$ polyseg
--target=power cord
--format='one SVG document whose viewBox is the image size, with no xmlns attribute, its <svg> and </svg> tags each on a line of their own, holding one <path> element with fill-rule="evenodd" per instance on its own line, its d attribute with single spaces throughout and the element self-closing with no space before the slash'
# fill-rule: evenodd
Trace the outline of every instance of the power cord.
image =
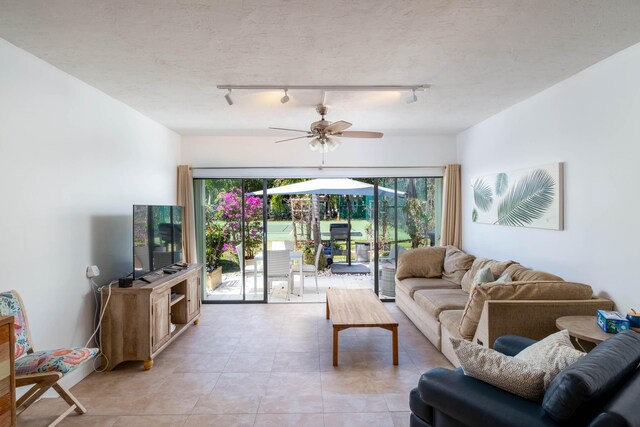
<svg viewBox="0 0 640 427">
<path fill-rule="evenodd" d="M 111 281 L 108 285 L 100 286 L 91 278 L 90 281 L 94 295 L 94 299 L 96 304 L 96 308 L 94 316 L 94 323 L 97 317 L 98 319 L 96 329 L 90 337 L 84 347 L 88 347 L 95 336 L 95 341 L 99 349 L 98 357 L 94 358 L 94 372 L 105 372 L 109 361 L 107 357 L 102 351 L 102 347 L 98 333 L 100 331 L 102 320 L 109 302 L 111 295 L 112 287 L 118 280 Z M 106 300 L 98 318 L 98 313 L 100 310 L 100 305 L 98 299 L 98 295 L 101 295 L 103 287 L 108 287 L 108 292 Z M 105 360 L 104 369 L 100 369 L 96 365 L 96 361 L 101 360 L 100 357 L 104 357 Z"/>
</svg>

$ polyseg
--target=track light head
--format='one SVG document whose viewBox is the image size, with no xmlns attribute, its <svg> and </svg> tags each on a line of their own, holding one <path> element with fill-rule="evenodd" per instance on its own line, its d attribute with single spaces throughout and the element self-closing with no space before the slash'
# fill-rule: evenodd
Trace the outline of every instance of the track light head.
<svg viewBox="0 0 640 427">
<path fill-rule="evenodd" d="M 224 97 L 229 106 L 233 105 L 234 102 L 231 96 L 232 89 L 228 89 L 228 92 Z"/>
<path fill-rule="evenodd" d="M 407 98 L 406 103 L 409 104 L 416 102 L 418 100 L 416 92 L 416 89 L 413 89 L 412 92 L 412 94 Z"/>
<path fill-rule="evenodd" d="M 288 95 L 288 89 L 284 89 L 284 95 L 281 99 L 280 102 L 283 104 L 287 103 L 290 99 L 290 97 Z"/>
</svg>

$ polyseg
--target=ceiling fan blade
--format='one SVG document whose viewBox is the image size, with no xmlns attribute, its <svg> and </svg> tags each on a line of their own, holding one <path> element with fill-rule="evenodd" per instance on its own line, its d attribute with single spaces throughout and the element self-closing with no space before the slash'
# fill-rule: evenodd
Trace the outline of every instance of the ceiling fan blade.
<svg viewBox="0 0 640 427">
<path fill-rule="evenodd" d="M 314 135 L 308 135 L 306 136 L 296 137 L 282 140 L 276 141 L 273 143 L 278 143 L 288 141 L 300 139 L 309 138 L 314 137 Z"/>
<path fill-rule="evenodd" d="M 348 122 L 344 121 L 338 121 L 333 123 L 325 128 L 325 132 L 332 134 L 337 133 L 339 133 L 348 128 L 352 126 L 352 124 Z"/>
<path fill-rule="evenodd" d="M 302 130 L 291 129 L 285 128 L 273 127 L 269 127 L 269 129 L 278 130 L 292 131 L 296 132 L 311 133 L 310 131 Z"/>
<path fill-rule="evenodd" d="M 338 134 L 337 135 L 342 137 L 357 138 L 379 138 L 383 137 L 383 133 L 379 132 L 361 131 L 346 131 Z"/>
</svg>

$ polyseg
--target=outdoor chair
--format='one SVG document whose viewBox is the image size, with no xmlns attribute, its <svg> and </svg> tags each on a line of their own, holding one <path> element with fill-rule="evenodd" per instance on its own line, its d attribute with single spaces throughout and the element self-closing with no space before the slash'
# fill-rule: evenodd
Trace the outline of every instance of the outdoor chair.
<svg viewBox="0 0 640 427">
<path fill-rule="evenodd" d="M 53 350 L 35 351 L 30 332 L 24 305 L 16 290 L 0 293 L 0 315 L 14 316 L 15 344 L 15 361 L 16 387 L 32 386 L 16 403 L 16 412 L 18 416 L 42 396 L 46 391 L 52 388 L 71 406 L 48 426 L 55 426 L 73 411 L 82 414 L 86 413 L 86 409 L 82 405 L 69 391 L 58 383 L 61 378 L 86 363 L 98 354 L 99 349 L 82 347 L 64 348 Z"/>
<path fill-rule="evenodd" d="M 273 241 L 271 244 L 271 250 L 288 250 L 290 251 L 294 250 L 294 242 L 290 241 Z"/>
<path fill-rule="evenodd" d="M 241 261 L 243 256 L 244 256 L 243 251 L 243 245 L 241 244 L 236 245 L 236 250 L 238 257 L 238 262 L 240 269 L 241 275 L 244 279 L 246 273 L 250 273 L 253 275 L 254 295 L 257 294 L 257 286 L 256 269 L 256 265 L 247 265 Z"/>
<path fill-rule="evenodd" d="M 289 250 L 267 250 L 267 270 L 268 290 L 270 294 L 272 290 L 272 282 L 277 279 L 286 280 L 287 282 L 287 300 L 290 300 L 289 296 L 291 292 L 293 275 L 292 276 L 291 255 Z M 258 272 L 262 272 L 263 268 L 259 265 Z"/>
<path fill-rule="evenodd" d="M 313 265 L 307 264 L 303 264 L 302 269 L 303 273 L 300 279 L 300 295 L 303 296 L 304 294 L 304 273 L 313 273 L 315 281 L 316 293 L 319 293 L 318 280 L 318 275 L 319 259 L 325 247 L 320 243 L 317 248 L 315 256 L 315 264 Z M 292 274 L 299 272 L 294 269 Z"/>
</svg>

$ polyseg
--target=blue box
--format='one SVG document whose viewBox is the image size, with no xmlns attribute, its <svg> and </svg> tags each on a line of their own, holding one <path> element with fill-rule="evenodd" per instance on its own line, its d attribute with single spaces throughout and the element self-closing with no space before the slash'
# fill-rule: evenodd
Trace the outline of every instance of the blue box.
<svg viewBox="0 0 640 427">
<path fill-rule="evenodd" d="M 619 312 L 615 311 L 597 310 L 597 321 L 598 325 L 602 328 L 604 332 L 609 333 L 616 334 L 619 332 L 629 329 L 629 321 Z"/>
</svg>

